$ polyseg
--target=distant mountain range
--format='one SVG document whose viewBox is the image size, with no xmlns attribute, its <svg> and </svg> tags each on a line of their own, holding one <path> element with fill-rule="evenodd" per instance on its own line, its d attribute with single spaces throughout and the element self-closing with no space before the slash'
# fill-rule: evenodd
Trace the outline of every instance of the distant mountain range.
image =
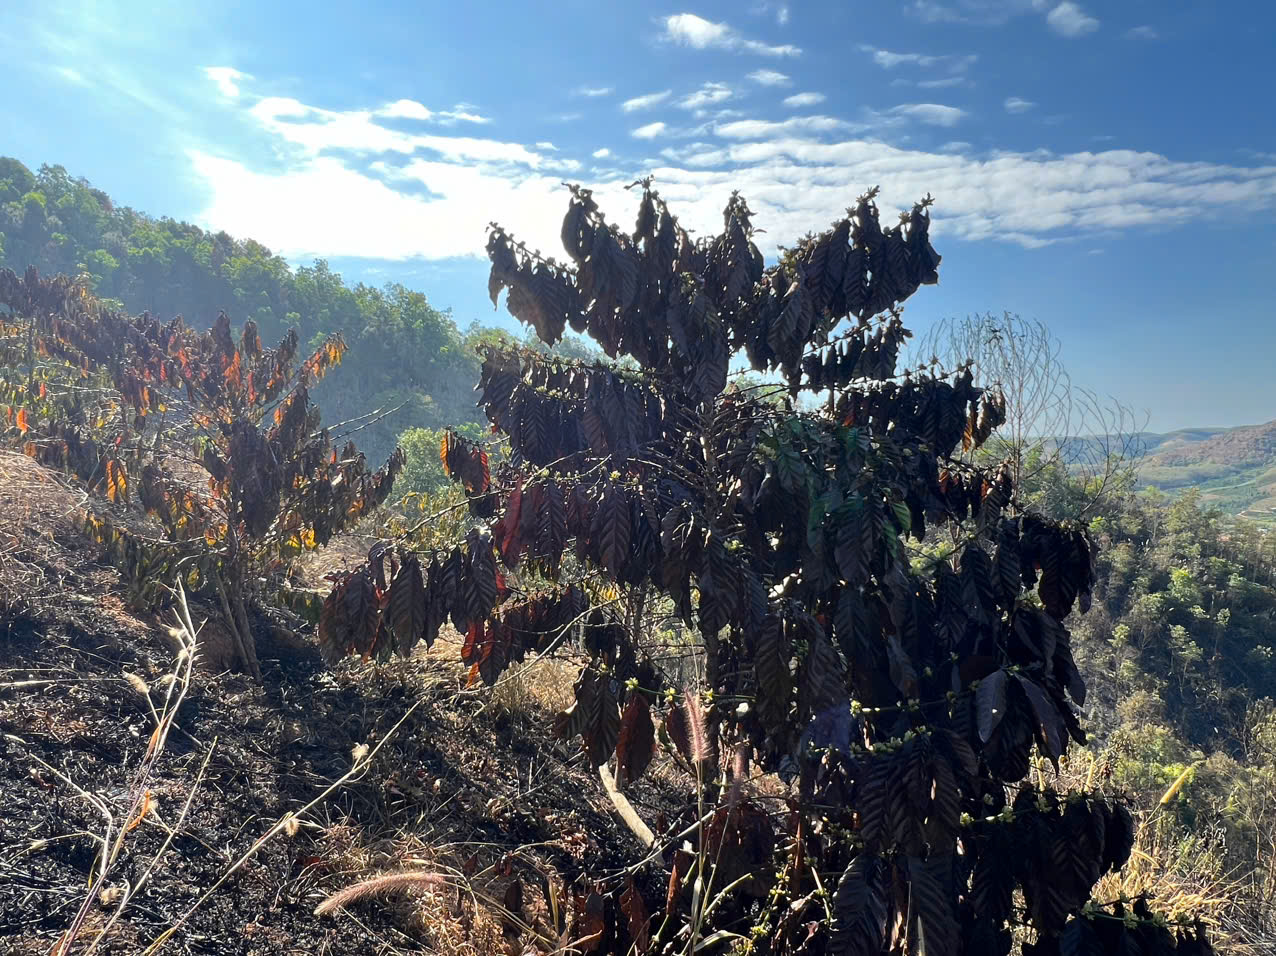
<svg viewBox="0 0 1276 956">
<path fill-rule="evenodd" d="M 1143 458 L 1140 469 L 1141 483 L 1171 492 L 1198 485 L 1206 499 L 1229 512 L 1269 523 L 1276 523 L 1276 424 L 1276 420 L 1264 424 L 1225 428 L 1202 428 L 1184 429 L 1164 434 L 1142 434 Z"/>
</svg>

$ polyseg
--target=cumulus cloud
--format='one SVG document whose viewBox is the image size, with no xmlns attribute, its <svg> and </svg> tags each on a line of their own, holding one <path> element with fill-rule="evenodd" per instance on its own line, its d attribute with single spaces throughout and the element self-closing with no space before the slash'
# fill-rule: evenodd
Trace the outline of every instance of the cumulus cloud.
<svg viewBox="0 0 1276 956">
<path fill-rule="evenodd" d="M 637 128 L 631 131 L 632 136 L 639 139 L 653 139 L 666 131 L 667 127 L 664 122 L 656 121 Z"/>
<path fill-rule="evenodd" d="M 1017 114 L 1029 111 L 1035 107 L 1037 103 L 1018 97 L 1012 97 L 1007 98 L 1004 102 L 1004 108 L 1008 113 Z"/>
<path fill-rule="evenodd" d="M 763 86 L 785 86 L 790 85 L 791 81 L 789 76 L 779 71 L 768 69 L 760 69 L 747 74 L 749 79 Z"/>
<path fill-rule="evenodd" d="M 764 139 L 773 138 L 781 134 L 791 134 L 797 132 L 829 132 L 850 129 L 852 125 L 838 118 L 821 115 L 810 116 L 792 117 L 783 121 L 770 121 L 753 119 L 739 120 L 717 126 L 715 132 L 720 137 L 731 139 Z"/>
<path fill-rule="evenodd" d="M 714 143 L 695 140 L 662 150 L 656 163 L 627 164 L 598 149 L 599 168 L 585 175 L 602 208 L 617 222 L 632 218 L 636 197 L 623 186 L 640 175 L 653 174 L 687 226 L 702 233 L 720 227 L 722 207 L 735 187 L 747 196 L 768 244 L 783 242 L 819 227 L 870 185 L 880 184 L 882 209 L 906 208 L 928 192 L 936 197 L 934 232 L 973 241 L 998 240 L 1029 246 L 1155 227 L 1276 207 L 1276 166 L 1257 157 L 1250 166 L 1175 160 L 1159 154 L 1115 149 L 1058 154 L 1045 151 L 980 153 L 962 141 L 931 150 L 892 146 L 867 137 L 865 125 L 817 115 L 776 121 L 743 120 L 718 126 Z M 270 158 L 255 162 L 246 155 L 192 149 L 187 156 L 209 199 L 198 218 L 202 225 L 254 237 L 295 260 L 315 255 L 395 259 L 482 256 L 486 223 L 499 220 L 532 245 L 552 254 L 559 250 L 558 228 L 566 201 L 559 172 L 577 161 L 549 159 L 543 143 L 535 151 L 519 144 L 436 131 L 411 134 L 384 128 L 377 109 L 332 111 L 283 97 L 235 107 L 273 143 Z M 914 107 L 938 104 L 909 104 L 886 114 L 902 123 L 921 116 Z M 662 123 L 639 128 L 652 138 L 666 133 Z"/>
<path fill-rule="evenodd" d="M 432 111 L 419 102 L 408 99 L 399 99 L 376 110 L 373 115 L 388 118 L 400 118 L 427 121 L 431 119 L 433 115 Z"/>
<path fill-rule="evenodd" d="M 608 148 L 604 147 L 596 150 L 592 153 L 593 158 L 598 159 L 604 159 L 611 156 L 611 152 Z"/>
<path fill-rule="evenodd" d="M 476 108 L 469 104 L 461 103 L 452 110 L 441 111 L 437 114 L 439 122 L 443 125 L 452 125 L 462 122 L 477 124 L 488 124 L 491 120 L 474 112 Z"/>
<path fill-rule="evenodd" d="M 824 94 L 817 92 L 803 92 L 786 97 L 783 101 L 784 105 L 793 108 L 801 108 L 816 105 L 823 102 L 826 98 Z"/>
<path fill-rule="evenodd" d="M 240 95 L 239 81 L 250 78 L 248 75 L 234 68 L 222 66 L 223 67 L 204 67 L 204 73 L 217 87 L 222 96 L 232 99 L 236 98 Z M 70 69 L 70 73 L 77 72 Z"/>
<path fill-rule="evenodd" d="M 733 96 L 733 91 L 727 84 L 718 82 L 706 82 L 696 91 L 679 100 L 677 104 L 682 109 L 698 111 L 703 111 L 706 107 L 726 101 Z"/>
<path fill-rule="evenodd" d="M 952 127 L 962 120 L 967 114 L 965 110 L 941 104 L 922 103 L 920 104 L 906 104 L 894 107 L 888 112 L 893 115 L 906 117 L 926 124 L 947 127 Z"/>
<path fill-rule="evenodd" d="M 671 96 L 672 90 L 666 90 L 642 95 L 625 100 L 621 105 L 621 109 L 626 112 L 632 112 L 651 108 L 663 102 Z"/>
<path fill-rule="evenodd" d="M 1097 30 L 1100 24 L 1099 20 L 1086 14 L 1077 3 L 1066 0 L 1053 8 L 1046 17 L 1047 24 L 1057 33 L 1065 37 L 1076 38 Z"/>
<path fill-rule="evenodd" d="M 696 49 L 707 49 L 714 48 L 777 57 L 792 57 L 801 55 L 801 49 L 791 44 L 770 45 L 744 37 L 727 24 L 710 21 L 691 13 L 680 13 L 663 17 L 664 37 L 667 41 Z"/>
<path fill-rule="evenodd" d="M 869 53 L 876 64 L 885 69 L 891 69 L 903 65 L 910 65 L 925 68 L 942 68 L 954 73 L 960 73 L 965 71 L 978 60 L 977 54 L 954 54 L 934 55 L 914 53 L 901 53 L 875 47 L 862 43 L 859 48 L 862 52 Z"/>
<path fill-rule="evenodd" d="M 305 152 L 316 155 L 325 150 L 341 149 L 363 154 L 435 152 L 449 159 L 516 163 L 535 168 L 543 161 L 541 156 L 520 144 L 460 136 L 441 135 L 436 133 L 411 133 L 389 128 L 376 121 L 381 118 L 421 118 L 430 111 L 412 101 L 400 100 L 375 110 L 332 111 L 307 105 L 293 98 L 265 97 L 249 108 L 249 113 L 264 129 Z"/>
</svg>

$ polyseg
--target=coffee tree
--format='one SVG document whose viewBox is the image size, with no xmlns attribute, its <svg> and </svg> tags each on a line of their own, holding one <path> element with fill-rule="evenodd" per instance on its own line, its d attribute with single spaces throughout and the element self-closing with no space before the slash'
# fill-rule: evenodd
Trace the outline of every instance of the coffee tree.
<svg viewBox="0 0 1276 956">
<path fill-rule="evenodd" d="M 290 557 L 326 543 L 334 533 L 384 502 L 403 460 L 397 452 L 381 470 L 371 471 L 353 443 L 334 447 L 307 390 L 343 357 L 345 346 L 340 337 L 331 338 L 307 358 L 298 354 L 298 336 L 293 330 L 273 349 L 265 349 L 251 320 L 236 337 L 224 312 L 207 333 L 191 329 L 179 318 L 163 324 L 148 314 L 132 317 L 103 306 L 78 283 L 63 276 L 43 280 L 32 267 L 24 276 L 0 270 L 0 391 L 9 431 L 26 453 L 42 463 L 70 472 L 109 506 L 89 509 L 88 530 L 111 550 L 142 598 L 155 598 L 176 579 L 218 602 L 238 646 L 241 667 L 260 676 L 247 604 L 253 599 L 253 581 Z M 132 503 L 152 516 L 162 533 L 122 521 Z"/>
<path fill-rule="evenodd" d="M 452 550 L 425 556 L 388 544 L 331 592 L 319 630 L 327 655 L 407 652 L 449 618 L 466 637 L 461 656 L 485 682 L 583 620 L 589 657 L 555 732 L 580 737 L 594 766 L 614 760 L 620 785 L 642 774 L 663 738 L 700 781 L 686 817 L 653 837 L 666 867 L 658 900 L 646 870 L 596 874 L 576 918 L 582 949 L 690 952 L 711 941 L 757 952 L 1007 954 L 1018 937 L 1025 953 L 1209 953 L 1198 927 L 1169 927 L 1142 901 L 1090 901 L 1095 881 L 1128 858 L 1133 836 L 1129 812 L 1090 793 L 1056 791 L 1043 771 L 1085 737 L 1077 714 L 1086 697 L 1064 621 L 1089 606 L 1094 548 L 1084 529 L 1042 519 L 1018 509 L 1009 468 L 976 469 L 956 453 L 982 445 L 1005 417 L 1001 397 L 974 388 L 970 367 L 900 369 L 901 302 L 937 277 L 927 198 L 884 228 L 871 191 L 825 232 L 805 237 L 767 267 L 744 198 L 732 195 L 719 234 L 694 241 L 647 182 L 632 232 L 606 221 L 589 190 L 573 186 L 561 236 L 568 262 L 541 257 L 496 224 L 489 230 L 490 293 L 548 344 L 571 328 L 637 368 L 566 361 L 525 349 L 488 349 L 477 390 L 494 432 L 508 441 L 507 462 L 493 474 L 483 446 L 451 434 L 441 449 L 446 471 L 463 484 L 479 526 Z M 564 559 L 619 586 L 656 589 L 703 641 L 705 686 L 682 702 L 644 653 L 642 636 L 563 575 Z M 789 395 L 777 404 L 753 388 L 727 388 L 733 356 Z M 780 775 L 790 790 L 779 805 L 749 789 L 750 768 Z M 527 570 L 550 585 L 532 592 L 518 584 Z M 943 534 L 943 550 L 921 549 L 926 536 Z"/>
</svg>

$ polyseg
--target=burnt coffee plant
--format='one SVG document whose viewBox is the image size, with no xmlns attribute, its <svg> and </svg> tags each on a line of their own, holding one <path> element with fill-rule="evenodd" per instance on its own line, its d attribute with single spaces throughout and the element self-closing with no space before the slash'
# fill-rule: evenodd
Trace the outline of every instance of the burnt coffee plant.
<svg viewBox="0 0 1276 956">
<path fill-rule="evenodd" d="M 976 470 L 953 455 L 982 445 L 1005 416 L 1000 397 L 973 388 L 970 370 L 900 369 L 901 301 L 938 277 L 926 199 L 883 229 L 872 191 L 825 233 L 808 236 L 766 268 L 744 199 L 731 197 L 719 236 L 693 241 L 647 182 L 632 234 L 606 222 L 588 190 L 573 186 L 561 236 L 571 264 L 540 257 L 495 224 L 489 233 L 490 293 L 550 345 L 569 327 L 638 366 L 582 365 L 515 348 L 487 351 L 478 388 L 494 432 L 508 440 L 508 462 L 492 475 L 484 447 L 450 434 L 441 450 L 446 471 L 463 484 L 480 528 L 423 568 L 416 554 L 388 546 L 336 587 L 325 604 L 320 634 L 327 655 L 405 652 L 451 617 L 475 679 L 493 683 L 510 663 L 554 645 L 581 623 L 591 660 L 576 680 L 575 703 L 555 723 L 560 737 L 579 735 L 594 766 L 615 758 L 620 781 L 636 779 L 650 762 L 658 738 L 669 741 L 702 782 L 692 811 L 655 839 L 667 865 L 667 891 L 650 907 L 629 873 L 593 874 L 576 919 L 587 950 L 690 951 L 708 938 L 761 952 L 1007 954 L 1018 936 L 1025 953 L 1211 952 L 1198 926 L 1170 928 L 1141 901 L 1091 902 L 1091 887 L 1130 855 L 1133 820 L 1119 804 L 1026 781 L 1035 760 L 1055 763 L 1083 733 L 1077 714 L 1086 690 L 1073 660 L 1065 618 L 1089 606 L 1095 547 L 1084 531 L 1021 511 L 1007 469 Z M 659 590 L 702 639 L 707 686 L 680 706 L 630 624 L 565 580 L 565 558 L 620 587 Z M 792 397 L 780 406 L 748 389 L 727 389 L 731 356 L 740 354 Z M 789 797 L 778 810 L 749 793 L 750 765 L 788 781 Z M 532 593 L 508 583 L 524 571 L 550 586 Z M 920 548 L 928 528 L 945 539 L 943 550 Z"/>
<path fill-rule="evenodd" d="M 132 317 L 103 306 L 82 285 L 62 276 L 44 280 L 31 268 L 22 276 L 0 270 L 0 385 L 10 433 L 25 452 L 42 463 L 70 472 L 92 492 L 87 526 L 138 586 L 139 599 L 156 599 L 177 580 L 219 603 L 238 648 L 241 667 L 260 676 L 247 604 L 254 598 L 251 582 L 297 553 L 326 543 L 337 531 L 384 502 L 403 459 L 398 452 L 381 470 L 371 471 L 352 442 L 336 449 L 307 390 L 341 359 L 345 346 L 337 336 L 306 357 L 298 353 L 298 336 L 293 330 L 273 349 L 264 348 L 251 320 L 235 336 L 224 312 L 207 333 L 188 328 L 180 317 L 163 324 L 148 314 Z M 155 520 L 146 525 L 128 521 L 129 505 L 137 505 Z"/>
<path fill-rule="evenodd" d="M 689 952 L 711 940 L 737 951 L 846 954 L 1057 954 L 1212 952 L 1199 927 L 1169 926 L 1142 901 L 1090 901 L 1094 883 L 1129 857 L 1133 831 L 1130 813 L 1092 793 L 1052 790 L 1045 770 L 1085 737 L 1077 714 L 1086 697 L 1064 621 L 1089 606 L 1095 551 L 1086 531 L 1020 510 L 1007 468 L 975 469 L 954 455 L 983 444 L 1005 416 L 1001 398 L 973 387 L 970 367 L 900 369 L 901 302 L 937 277 L 927 198 L 884 229 L 871 191 L 825 232 L 805 237 L 767 268 L 743 197 L 732 195 L 718 236 L 693 240 L 646 181 L 632 233 L 606 222 L 589 190 L 574 186 L 561 233 L 569 264 L 535 254 L 496 224 L 489 229 L 490 293 L 549 344 L 570 327 L 638 367 L 568 362 L 520 348 L 487 351 L 477 391 L 494 433 L 509 441 L 506 462 L 492 474 L 484 448 L 452 434 L 442 448 L 446 470 L 464 486 L 479 526 L 453 550 L 428 559 L 388 546 L 331 592 L 320 628 L 327 654 L 406 652 L 449 617 L 462 634 L 472 679 L 492 683 L 510 663 L 552 646 L 579 623 L 591 658 L 554 730 L 581 737 L 594 766 L 614 759 L 621 782 L 641 774 L 664 739 L 702 784 L 686 816 L 654 836 L 665 871 L 587 874 L 576 922 L 585 951 Z M 580 574 L 662 593 L 702 641 L 706 685 L 683 704 L 644 653 L 642 635 L 608 607 L 587 607 Z M 743 354 L 750 369 L 787 391 L 789 402 L 763 401 L 762 388 L 727 388 L 731 358 Z M 778 774 L 790 789 L 783 802 L 761 797 L 747 783 L 754 771 Z M 530 593 L 516 584 L 524 574 L 547 585 Z M 944 547 L 921 548 L 928 533 Z"/>
</svg>

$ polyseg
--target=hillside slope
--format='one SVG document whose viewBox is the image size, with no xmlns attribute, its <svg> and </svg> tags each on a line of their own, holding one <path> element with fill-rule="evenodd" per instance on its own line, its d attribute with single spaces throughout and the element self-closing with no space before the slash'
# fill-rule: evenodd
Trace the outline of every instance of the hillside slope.
<svg viewBox="0 0 1276 956">
<path fill-rule="evenodd" d="M 1150 436 L 1140 473 L 1143 484 L 1171 492 L 1196 485 L 1203 490 L 1203 500 L 1217 505 L 1228 512 L 1267 522 L 1276 521 L 1276 424 L 1276 420 L 1264 424 L 1224 429 L 1185 430 L 1161 436 Z"/>
<path fill-rule="evenodd" d="M 1167 442 L 1152 454 L 1151 461 L 1164 466 L 1185 464 L 1208 463 L 1237 467 L 1268 463 L 1276 458 L 1276 419 L 1264 424 L 1238 427 L 1212 432 L 1206 429 L 1193 433 L 1173 433 L 1184 437 Z M 1199 434 L 1200 438 L 1187 438 L 1188 434 Z"/>
</svg>

